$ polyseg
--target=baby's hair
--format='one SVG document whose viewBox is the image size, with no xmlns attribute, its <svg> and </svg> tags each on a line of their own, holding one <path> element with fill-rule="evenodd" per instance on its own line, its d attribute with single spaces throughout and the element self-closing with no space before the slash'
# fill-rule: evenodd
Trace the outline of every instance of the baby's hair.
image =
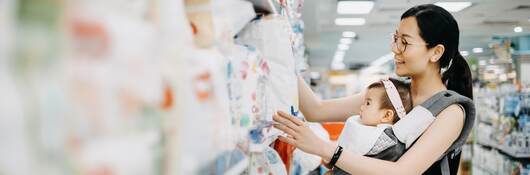
<svg viewBox="0 0 530 175">
<path fill-rule="evenodd" d="M 406 112 L 408 113 L 412 108 L 412 100 L 410 90 L 410 86 L 409 84 L 399 80 L 393 78 L 389 78 L 389 80 L 393 83 L 397 90 Z M 392 123 L 396 123 L 399 119 L 399 118 L 396 111 L 393 106 L 387 93 L 386 92 L 384 85 L 381 81 L 377 81 L 368 86 L 368 89 L 378 88 L 382 88 L 385 94 L 380 97 L 382 102 L 380 109 L 392 109 L 394 112 L 394 116 Z"/>
</svg>

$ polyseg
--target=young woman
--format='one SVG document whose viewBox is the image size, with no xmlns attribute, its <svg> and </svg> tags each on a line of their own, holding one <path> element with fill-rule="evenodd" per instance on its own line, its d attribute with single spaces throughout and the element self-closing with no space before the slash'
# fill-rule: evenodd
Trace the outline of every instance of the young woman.
<svg viewBox="0 0 530 175">
<path fill-rule="evenodd" d="M 435 94 L 445 90 L 451 90 L 472 99 L 472 88 L 471 75 L 468 65 L 458 50 L 459 44 L 459 29 L 457 23 L 451 14 L 442 8 L 431 4 L 414 6 L 403 14 L 399 25 L 393 36 L 392 51 L 395 55 L 396 75 L 411 78 L 411 91 L 413 106 L 421 104 Z M 434 121 L 398 161 L 394 162 L 376 159 L 343 151 L 335 165 L 349 173 L 356 174 L 441 174 L 439 159 L 459 136 L 464 126 L 465 112 L 460 106 L 453 104 L 437 115 Z M 303 80 L 299 78 L 299 93 L 300 109 L 308 121 L 319 122 L 344 121 L 349 117 L 359 113 L 363 97 L 362 93 L 343 98 L 323 101 L 317 98 Z M 274 116 L 274 120 L 280 123 L 274 126 L 290 135 L 280 139 L 306 152 L 320 156 L 329 163 L 337 147 L 336 144 L 322 140 L 318 137 L 301 121 L 281 111 Z M 460 153 L 449 161 L 451 174 L 457 174 Z M 447 69 L 442 75 L 441 68 Z"/>
</svg>

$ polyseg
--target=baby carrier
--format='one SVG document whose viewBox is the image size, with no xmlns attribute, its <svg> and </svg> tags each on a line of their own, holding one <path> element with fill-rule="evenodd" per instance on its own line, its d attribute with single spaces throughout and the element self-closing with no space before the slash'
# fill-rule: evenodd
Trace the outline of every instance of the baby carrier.
<svg viewBox="0 0 530 175">
<path fill-rule="evenodd" d="M 462 107 L 465 113 L 465 118 L 464 125 L 459 137 L 457 138 L 445 153 L 440 157 L 438 161 L 431 166 L 424 174 L 437 174 L 450 175 L 457 174 L 461 148 L 464 144 L 473 126 L 475 118 L 475 108 L 472 100 L 455 92 L 450 90 L 446 90 L 436 94 L 420 105 L 415 107 L 404 117 L 397 122 L 391 127 L 386 128 L 378 139 L 387 142 L 395 143 L 391 146 L 378 152 L 371 154 L 374 151 L 372 151 L 364 156 L 372 157 L 384 160 L 397 161 L 415 142 L 430 125 L 434 121 L 436 116 L 447 107 L 453 104 L 457 104 Z M 348 174 L 336 166 L 333 170 L 333 174 Z"/>
</svg>

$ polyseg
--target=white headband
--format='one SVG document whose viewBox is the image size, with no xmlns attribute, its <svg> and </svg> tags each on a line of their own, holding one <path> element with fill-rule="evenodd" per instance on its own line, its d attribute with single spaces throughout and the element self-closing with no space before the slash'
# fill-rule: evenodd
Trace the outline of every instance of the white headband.
<svg viewBox="0 0 530 175">
<path fill-rule="evenodd" d="M 404 108 L 399 94 L 396 87 L 394 85 L 389 79 L 382 79 L 381 82 L 382 82 L 384 86 L 388 96 L 400 119 L 404 117 L 405 117 L 406 113 L 405 108 Z"/>
</svg>

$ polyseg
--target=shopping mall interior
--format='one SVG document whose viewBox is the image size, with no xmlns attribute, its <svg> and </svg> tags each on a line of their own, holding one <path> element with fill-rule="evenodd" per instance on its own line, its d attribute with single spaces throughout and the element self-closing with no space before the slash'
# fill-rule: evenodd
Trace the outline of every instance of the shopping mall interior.
<svg viewBox="0 0 530 175">
<path fill-rule="evenodd" d="M 193 0 L 0 0 L 0 175 L 50 174 L 115 175 L 248 175 L 399 174 L 530 175 L 530 0 Z M 374 88 L 385 89 L 377 92 L 390 108 L 376 108 L 390 113 L 370 113 Z M 451 99 L 427 105 L 437 92 Z M 393 152 L 392 159 L 379 155 L 399 148 L 403 152 Z M 381 123 L 367 123 L 371 114 Z M 451 108 L 461 112 L 451 113 Z"/>
</svg>

